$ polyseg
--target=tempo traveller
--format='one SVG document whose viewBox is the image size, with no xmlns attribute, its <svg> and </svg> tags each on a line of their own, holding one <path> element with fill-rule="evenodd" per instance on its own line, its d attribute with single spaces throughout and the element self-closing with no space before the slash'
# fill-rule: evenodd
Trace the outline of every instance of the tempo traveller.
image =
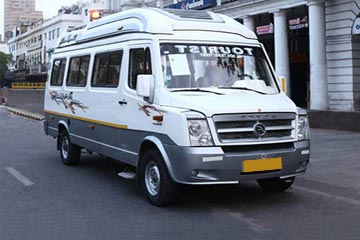
<svg viewBox="0 0 360 240">
<path fill-rule="evenodd" d="M 124 177 L 135 177 L 150 202 L 158 207 L 173 203 L 176 198 L 179 184 L 203 185 L 208 184 L 236 184 L 242 181 L 256 180 L 265 191 L 283 192 L 292 185 L 296 176 L 303 174 L 307 169 L 310 153 L 310 136 L 306 111 L 297 107 L 281 90 L 281 86 L 262 44 L 257 39 L 256 35 L 241 24 L 226 16 L 205 11 L 184 11 L 144 8 L 129 10 L 111 15 L 79 27 L 68 29 L 63 35 L 52 56 L 45 96 L 45 133 L 56 138 L 62 162 L 67 165 L 79 164 L 82 148 L 114 159 L 128 166 L 120 175 Z"/>
</svg>

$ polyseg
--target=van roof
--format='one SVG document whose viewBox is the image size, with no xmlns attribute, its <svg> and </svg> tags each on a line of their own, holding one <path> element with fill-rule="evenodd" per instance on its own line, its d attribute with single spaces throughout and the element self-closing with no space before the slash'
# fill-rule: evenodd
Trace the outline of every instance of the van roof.
<svg viewBox="0 0 360 240">
<path fill-rule="evenodd" d="M 147 8 L 136 8 L 113 14 L 81 26 L 68 29 L 61 39 L 59 43 L 58 47 L 62 47 L 103 38 L 113 36 L 129 33 L 139 32 L 155 34 L 174 34 L 178 31 L 205 31 L 229 33 L 236 34 L 248 39 L 256 39 L 256 35 L 251 31 L 241 24 L 233 19 L 224 15 L 218 14 L 208 11 L 186 10 Z"/>
</svg>

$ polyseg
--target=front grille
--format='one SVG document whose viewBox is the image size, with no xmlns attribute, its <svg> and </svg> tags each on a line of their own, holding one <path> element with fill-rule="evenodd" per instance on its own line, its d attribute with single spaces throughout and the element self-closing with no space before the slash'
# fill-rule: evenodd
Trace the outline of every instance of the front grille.
<svg viewBox="0 0 360 240">
<path fill-rule="evenodd" d="M 293 113 L 256 113 L 252 114 L 244 114 L 222 115 L 215 115 L 213 118 L 220 143 L 234 143 L 255 142 L 259 142 L 281 140 L 291 140 L 295 138 L 295 121 L 296 115 Z M 260 124 L 267 130 L 262 134 L 258 134 L 255 130 L 255 126 Z"/>
<path fill-rule="evenodd" d="M 252 127 L 254 126 L 254 122 L 253 120 L 251 121 L 236 121 L 222 122 L 218 122 L 217 125 L 218 128 L 241 128 Z M 261 121 L 266 127 L 277 126 L 282 126 L 291 125 L 291 121 L 290 119 L 288 120 L 265 120 Z"/>
<path fill-rule="evenodd" d="M 225 153 L 245 153 L 250 152 L 252 153 L 257 152 L 262 153 L 265 151 L 268 153 L 272 151 L 275 152 L 286 151 L 290 151 L 294 149 L 294 143 L 278 143 L 274 144 L 264 144 L 252 145 L 232 146 L 223 146 L 222 149 Z"/>
<path fill-rule="evenodd" d="M 253 132 L 243 132 L 239 133 L 219 133 L 218 135 L 220 139 L 224 140 L 241 139 L 245 139 L 254 138 L 256 137 Z M 291 134 L 291 130 L 277 130 L 275 131 L 267 131 L 263 137 L 258 137 L 259 139 L 274 138 L 280 138 L 286 136 L 290 136 Z"/>
</svg>

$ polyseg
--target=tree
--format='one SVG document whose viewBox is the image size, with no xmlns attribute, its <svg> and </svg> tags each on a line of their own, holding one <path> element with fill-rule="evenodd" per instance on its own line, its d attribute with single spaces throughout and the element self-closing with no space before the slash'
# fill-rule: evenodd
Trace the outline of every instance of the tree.
<svg viewBox="0 0 360 240">
<path fill-rule="evenodd" d="M 0 52 L 0 86 L 3 86 L 5 82 L 5 74 L 8 70 L 8 66 L 7 66 L 10 62 L 10 55 L 8 55 L 2 52 Z"/>
</svg>

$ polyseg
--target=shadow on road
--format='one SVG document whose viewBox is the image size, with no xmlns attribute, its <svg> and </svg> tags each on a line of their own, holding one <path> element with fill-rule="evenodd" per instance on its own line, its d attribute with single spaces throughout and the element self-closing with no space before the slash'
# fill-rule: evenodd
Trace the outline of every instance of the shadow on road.
<svg viewBox="0 0 360 240">
<path fill-rule="evenodd" d="M 167 207 L 174 210 L 184 208 L 199 212 L 208 211 L 209 206 L 213 209 L 214 205 L 220 207 L 226 206 L 227 209 L 237 209 L 240 205 L 251 208 L 272 208 L 277 205 L 282 206 L 291 205 L 301 201 L 298 194 L 291 189 L 283 193 L 266 193 L 257 185 L 256 181 L 251 181 L 233 185 L 192 186 L 188 185 L 180 185 L 180 193 L 176 203 L 173 206 Z M 135 181 L 123 179 L 117 176 L 124 166 L 105 158 L 95 155 L 83 155 L 81 164 L 75 167 L 69 167 L 83 174 L 89 175 L 106 184 L 110 184 L 120 192 L 125 191 L 135 201 L 146 198 L 136 186 Z"/>
</svg>

